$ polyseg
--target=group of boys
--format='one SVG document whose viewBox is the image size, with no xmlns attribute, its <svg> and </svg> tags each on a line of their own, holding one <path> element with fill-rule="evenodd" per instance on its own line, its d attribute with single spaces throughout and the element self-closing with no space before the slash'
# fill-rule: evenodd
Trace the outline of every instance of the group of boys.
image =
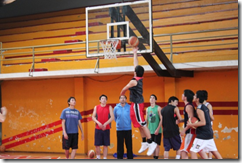
<svg viewBox="0 0 242 163">
<path fill-rule="evenodd" d="M 182 119 L 178 108 L 178 98 L 173 96 L 169 98 L 168 103 L 163 109 L 155 103 L 157 98 L 153 93 L 150 97 L 150 102 L 151 106 L 147 108 L 146 114 L 146 118 L 144 118 L 143 78 L 144 68 L 138 64 L 137 52 L 138 48 L 133 48 L 134 56 L 134 77 L 121 91 L 119 99 L 120 103 L 116 105 L 113 111 L 111 106 L 107 104 L 107 95 L 100 95 L 100 105 L 95 106 L 92 115 L 92 120 L 96 123 L 95 132 L 95 140 L 94 144 L 96 148 L 96 155 L 97 159 L 100 159 L 100 146 L 103 146 L 103 158 L 107 159 L 107 148 L 110 144 L 110 133 L 111 123 L 114 119 L 116 121 L 117 135 L 117 158 L 122 160 L 124 152 L 124 139 L 127 149 L 127 159 L 133 159 L 132 144 L 132 139 L 131 122 L 135 128 L 139 129 L 142 139 L 141 147 L 138 153 L 141 153 L 148 149 L 147 154 L 149 156 L 153 155 L 154 159 L 158 159 L 161 139 L 162 127 L 163 129 L 164 159 L 168 159 L 170 149 L 176 150 L 176 159 L 187 159 L 189 151 L 192 159 L 196 159 L 198 152 L 202 158 L 207 159 L 207 152 L 211 151 L 216 158 L 222 158 L 218 151 L 214 142 L 211 121 L 213 118 L 210 104 L 206 102 L 207 96 L 207 91 L 197 91 L 195 95 L 191 90 L 185 90 L 182 96 L 182 100 L 185 102 L 184 113 L 184 119 Z M 66 151 L 66 157 L 69 158 L 69 148 L 77 149 L 76 132 L 73 140 L 68 140 L 70 132 L 66 132 L 65 125 L 66 116 L 64 116 L 66 111 L 71 112 L 68 108 L 63 111 L 61 116 L 63 132 L 63 147 Z M 69 115 L 69 117 L 75 117 L 76 131 L 78 125 L 83 135 L 83 132 L 80 121 L 81 117 L 80 115 Z M 127 105 L 125 92 L 130 89 L 130 99 L 131 105 Z M 188 123 L 189 118 L 193 117 L 197 117 L 199 121 L 198 123 Z M 184 129 L 179 133 L 178 123 L 184 122 Z M 196 110 L 192 103 L 194 99 L 197 106 Z M 66 123 L 70 128 L 73 122 Z M 180 135 L 185 137 L 182 142 Z M 69 98 L 68 102 L 71 107 L 70 100 Z"/>
</svg>

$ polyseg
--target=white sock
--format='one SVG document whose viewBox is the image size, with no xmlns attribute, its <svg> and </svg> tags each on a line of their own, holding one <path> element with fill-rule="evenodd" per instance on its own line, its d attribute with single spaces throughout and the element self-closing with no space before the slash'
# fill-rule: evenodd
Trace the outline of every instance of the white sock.
<svg viewBox="0 0 242 163">
<path fill-rule="evenodd" d="M 103 159 L 107 159 L 107 157 L 103 157 Z"/>
<path fill-rule="evenodd" d="M 176 159 L 180 159 L 180 155 L 176 155 Z"/>
<path fill-rule="evenodd" d="M 169 158 L 165 158 L 163 159 L 167 159 Z"/>
<path fill-rule="evenodd" d="M 99 158 L 100 160 L 100 155 L 96 155 L 98 160 Z"/>
<path fill-rule="evenodd" d="M 207 159 L 211 159 L 213 158 L 209 158 Z"/>
</svg>

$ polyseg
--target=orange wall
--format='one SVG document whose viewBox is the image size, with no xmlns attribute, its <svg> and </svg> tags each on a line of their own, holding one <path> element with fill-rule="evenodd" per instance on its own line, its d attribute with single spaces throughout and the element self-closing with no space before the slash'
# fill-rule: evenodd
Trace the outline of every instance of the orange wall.
<svg viewBox="0 0 242 163">
<path fill-rule="evenodd" d="M 56 79 L 12 81 L 2 81 L 2 103 L 9 109 L 7 119 L 3 124 L 3 131 L 2 136 L 4 141 L 9 140 L 3 144 L 9 147 L 7 151 L 61 152 L 63 152 L 61 144 L 62 131 L 56 132 L 62 125 L 57 123 L 53 126 L 48 126 L 44 129 L 31 134 L 29 131 L 54 122 L 58 122 L 62 111 L 67 105 L 67 99 L 71 96 L 75 96 L 77 101 L 76 107 L 80 112 L 92 110 L 95 105 L 100 104 L 98 99 L 101 94 L 106 94 L 108 97 L 108 103 L 113 104 L 117 104 L 120 91 L 132 77 L 132 74 L 127 75 L 121 75 L 99 76 L 76 78 Z M 144 96 L 145 102 L 149 103 L 149 97 L 152 93 L 156 94 L 158 98 L 158 102 L 167 102 L 168 98 L 173 95 L 177 96 L 180 100 L 184 89 L 192 89 L 194 92 L 200 89 L 206 89 L 209 94 L 208 101 L 213 102 L 224 102 L 228 101 L 238 102 L 238 70 L 221 70 L 219 71 L 203 71 L 195 72 L 194 78 L 181 78 L 177 79 L 171 78 L 158 77 L 153 73 L 149 73 L 145 74 L 144 85 Z M 216 133 L 215 141 L 219 151 L 224 158 L 238 158 L 238 115 L 215 115 L 214 129 Z M 95 125 L 93 121 L 82 122 L 85 133 L 85 141 L 79 141 L 79 148 L 77 153 L 85 153 L 90 149 L 94 149 L 94 129 Z M 116 152 L 116 131 L 115 122 L 112 122 L 111 137 L 111 144 L 108 151 L 111 155 Z M 135 155 L 139 149 L 141 140 L 140 135 L 137 129 L 133 128 L 133 150 Z M 238 110 L 238 106 L 234 107 L 214 107 L 214 110 Z M 28 135 L 16 138 L 14 136 L 23 133 L 28 133 Z M 90 118 L 91 114 L 83 115 L 84 120 Z M 164 151 L 161 142 L 161 148 L 160 155 L 162 156 Z M 174 156 L 175 152 L 171 151 L 169 156 Z M 30 137 L 34 140 L 25 143 Z M 226 130 L 226 126 L 229 129 L 235 129 L 231 131 Z M 129 98 L 129 92 L 125 93 Z M 42 138 L 37 137 L 42 134 Z M 15 139 L 10 141 L 11 137 Z M 180 106 L 180 110 L 184 109 Z"/>
</svg>

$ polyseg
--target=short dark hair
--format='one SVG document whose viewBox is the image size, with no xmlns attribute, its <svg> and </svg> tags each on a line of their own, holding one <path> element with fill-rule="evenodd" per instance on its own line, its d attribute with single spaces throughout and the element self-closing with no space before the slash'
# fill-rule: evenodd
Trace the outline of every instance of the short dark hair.
<svg viewBox="0 0 242 163">
<path fill-rule="evenodd" d="M 150 97 L 153 96 L 155 97 L 155 100 L 157 100 L 157 98 L 155 94 L 151 94 Z"/>
<path fill-rule="evenodd" d="M 187 97 L 187 101 L 191 103 L 193 102 L 194 94 L 195 96 L 194 92 L 188 89 L 187 89 L 185 90 L 184 91 L 184 96 Z"/>
<path fill-rule="evenodd" d="M 136 76 L 139 77 L 143 77 L 144 72 L 144 68 L 142 66 L 138 65 L 135 67 Z"/>
<path fill-rule="evenodd" d="M 127 99 L 126 95 L 121 95 L 120 94 L 119 99 L 123 96 L 126 98 L 124 99 Z"/>
<path fill-rule="evenodd" d="M 76 101 L 75 97 L 73 97 L 71 96 L 68 100 L 68 101 L 67 101 L 69 106 L 70 106 L 69 102 L 72 100 L 70 99 L 74 99 Z"/>
<path fill-rule="evenodd" d="M 200 90 L 199 89 L 196 93 L 196 97 L 199 98 L 199 103 L 203 103 L 205 99 L 205 95 L 204 91 Z"/>
<path fill-rule="evenodd" d="M 103 96 L 107 99 L 106 100 L 108 99 L 106 95 L 102 94 L 99 98 L 100 101 Z"/>
<path fill-rule="evenodd" d="M 208 92 L 205 90 L 203 90 L 204 94 L 204 100 L 207 100 L 208 98 Z"/>
<path fill-rule="evenodd" d="M 178 98 L 174 96 L 171 96 L 168 100 L 168 104 L 172 102 L 173 101 L 177 100 L 179 102 Z"/>
</svg>

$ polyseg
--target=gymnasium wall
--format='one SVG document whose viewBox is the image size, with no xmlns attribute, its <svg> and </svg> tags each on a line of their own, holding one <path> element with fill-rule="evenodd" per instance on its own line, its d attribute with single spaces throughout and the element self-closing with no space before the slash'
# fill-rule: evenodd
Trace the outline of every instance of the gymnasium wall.
<svg viewBox="0 0 242 163">
<path fill-rule="evenodd" d="M 8 108 L 8 113 L 6 121 L 2 125 L 2 142 L 6 147 L 7 151 L 45 152 L 63 152 L 61 140 L 62 134 L 60 115 L 63 109 L 67 107 L 67 99 L 71 96 L 75 96 L 77 101 L 76 108 L 82 113 L 82 126 L 84 127 L 85 137 L 84 141 L 79 140 L 79 145 L 78 154 L 84 154 L 90 149 L 94 149 L 94 129 L 95 125 L 91 118 L 92 111 L 94 106 L 99 104 L 99 96 L 105 93 L 108 97 L 108 103 L 114 106 L 118 102 L 118 98 L 121 90 L 127 83 L 132 78 L 132 74 L 122 75 L 99 76 L 59 79 L 25 80 L 4 81 L 1 83 L 2 95 L 2 104 Z M 215 121 L 213 126 L 214 132 L 214 137 L 217 147 L 223 158 L 238 158 L 238 70 L 219 70 L 217 71 L 196 71 L 193 78 L 184 77 L 178 79 L 172 78 L 158 77 L 153 73 L 146 73 L 144 80 L 144 93 L 145 105 L 149 106 L 149 98 L 150 94 L 156 94 L 158 98 L 157 102 L 162 108 L 166 105 L 169 97 L 175 95 L 180 99 L 184 89 L 190 89 L 196 92 L 197 90 L 204 89 L 208 91 L 208 101 L 213 105 Z M 108 150 L 108 154 L 115 154 L 117 146 L 115 122 L 112 122 L 111 135 L 111 144 Z M 135 155 L 140 148 L 141 138 L 138 129 L 132 128 L 133 138 L 133 151 Z M 180 100 L 179 107 L 182 114 L 184 104 Z M 163 142 L 161 145 L 160 157 L 164 153 Z M 169 156 L 175 156 L 175 152 L 171 151 Z M 126 94 L 129 99 L 129 91 Z"/>
</svg>

